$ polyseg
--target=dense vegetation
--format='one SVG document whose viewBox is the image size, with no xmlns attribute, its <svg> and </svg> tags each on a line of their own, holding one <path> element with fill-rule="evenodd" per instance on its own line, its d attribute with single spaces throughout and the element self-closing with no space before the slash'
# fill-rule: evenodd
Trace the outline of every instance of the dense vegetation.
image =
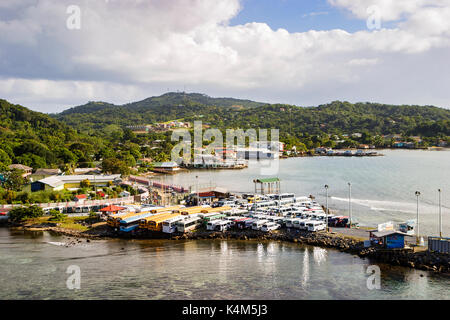
<svg viewBox="0 0 450 320">
<path fill-rule="evenodd" d="M 406 137 L 411 136 L 424 136 L 424 146 L 437 144 L 441 139 L 448 141 L 450 134 L 450 110 L 429 106 L 400 106 L 372 103 L 351 103 L 337 101 L 316 107 L 300 107 L 291 105 L 252 103 L 240 100 L 206 98 L 202 95 L 169 93 L 164 95 L 121 106 L 102 103 L 92 103 L 71 109 L 53 116 L 92 135 L 106 136 L 128 125 L 148 124 L 177 119 L 183 119 L 190 122 L 200 120 L 205 124 L 224 130 L 228 128 L 276 128 L 280 130 L 281 140 L 304 149 L 308 149 L 322 145 L 335 146 L 334 140 L 346 140 L 342 147 L 346 147 L 364 143 L 374 144 L 379 147 L 387 146 L 391 141 L 383 141 L 380 136 L 390 134 L 400 134 Z M 344 134 L 362 133 L 363 137 L 355 140 L 344 138 Z"/>
<path fill-rule="evenodd" d="M 92 162 L 95 149 L 101 149 L 104 145 L 104 139 L 79 133 L 73 128 L 59 121 L 39 112 L 35 112 L 18 105 L 13 105 L 4 100 L 0 100 L 0 163 L 7 166 L 13 163 L 18 163 L 35 168 L 62 167 L 66 165 L 73 165 L 77 164 L 89 166 Z"/>
<path fill-rule="evenodd" d="M 0 172 L 5 171 L 5 167 L 12 163 L 19 163 L 35 168 L 58 167 L 69 173 L 73 167 L 88 167 L 103 161 L 105 172 L 129 174 L 129 167 L 135 167 L 139 158 L 146 157 L 159 161 L 169 160 L 173 144 L 170 140 L 171 132 L 152 132 L 144 136 L 136 135 L 125 127 L 129 125 L 149 124 L 177 119 L 192 122 L 200 119 L 204 124 L 223 130 L 230 128 L 275 128 L 280 130 L 281 140 L 287 143 L 288 148 L 295 145 L 300 150 L 308 150 L 317 146 L 344 147 L 365 143 L 381 147 L 392 142 L 381 139 L 381 135 L 392 134 L 404 135 L 406 141 L 408 136 L 424 136 L 423 146 L 436 144 L 440 140 L 449 140 L 450 132 L 450 110 L 429 106 L 396 106 L 372 103 L 352 103 L 338 101 L 316 107 L 301 107 L 277 104 L 270 105 L 251 101 L 226 98 L 213 98 L 200 94 L 169 93 L 164 95 L 121 106 L 104 103 L 92 103 L 67 110 L 59 114 L 50 116 L 0 100 L 0 164 L 3 168 Z M 359 138 L 352 138 L 351 134 L 357 132 L 362 134 Z M 18 189 L 11 186 L 4 189 Z"/>
</svg>

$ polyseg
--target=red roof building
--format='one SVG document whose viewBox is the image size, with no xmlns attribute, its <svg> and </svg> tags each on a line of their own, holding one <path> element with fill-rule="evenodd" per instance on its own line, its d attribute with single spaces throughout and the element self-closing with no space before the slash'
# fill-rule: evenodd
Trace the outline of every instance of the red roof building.
<svg viewBox="0 0 450 320">
<path fill-rule="evenodd" d="M 126 209 L 126 208 L 113 205 L 111 205 L 102 209 L 99 210 L 102 212 L 116 212 Z"/>
</svg>

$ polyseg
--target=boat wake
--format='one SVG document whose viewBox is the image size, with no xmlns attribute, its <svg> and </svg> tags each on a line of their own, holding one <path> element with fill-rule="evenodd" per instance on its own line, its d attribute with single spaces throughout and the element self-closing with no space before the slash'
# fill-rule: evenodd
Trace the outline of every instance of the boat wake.
<svg viewBox="0 0 450 320">
<path fill-rule="evenodd" d="M 385 201 L 365 199 L 352 199 L 352 203 L 367 207 L 374 211 L 392 211 L 406 213 L 416 213 L 416 204 L 414 203 L 403 202 Z M 348 202 L 348 198 L 331 197 L 331 199 L 338 201 Z"/>
<path fill-rule="evenodd" d="M 46 242 L 46 243 L 57 246 L 65 246 L 66 244 L 67 243 L 59 242 Z"/>
</svg>

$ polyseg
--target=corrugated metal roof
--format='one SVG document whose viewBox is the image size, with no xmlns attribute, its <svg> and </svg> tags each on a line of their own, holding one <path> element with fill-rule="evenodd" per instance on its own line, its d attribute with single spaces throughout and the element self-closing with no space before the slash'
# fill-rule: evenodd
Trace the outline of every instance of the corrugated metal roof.
<svg viewBox="0 0 450 320">
<path fill-rule="evenodd" d="M 274 177 L 276 178 L 267 178 L 259 179 L 255 179 L 255 182 L 262 183 L 266 183 L 279 182 L 280 180 L 281 179 Z"/>
<path fill-rule="evenodd" d="M 403 235 L 405 236 L 408 234 L 398 231 L 393 230 L 389 230 L 387 231 L 375 232 L 371 233 L 376 237 L 379 238 L 395 234 Z"/>
</svg>

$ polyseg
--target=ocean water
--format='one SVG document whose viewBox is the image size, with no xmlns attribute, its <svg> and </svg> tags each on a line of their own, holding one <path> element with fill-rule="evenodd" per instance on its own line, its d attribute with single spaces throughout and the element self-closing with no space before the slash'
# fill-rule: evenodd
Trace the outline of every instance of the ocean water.
<svg viewBox="0 0 450 320">
<path fill-rule="evenodd" d="M 281 192 L 293 192 L 299 195 L 314 195 L 321 204 L 325 205 L 325 184 L 329 185 L 329 207 L 343 214 L 348 214 L 348 182 L 352 183 L 352 198 L 353 218 L 362 225 L 372 226 L 389 221 L 400 222 L 416 218 L 416 190 L 422 192 L 419 200 L 420 230 L 423 235 L 439 235 L 438 220 L 439 213 L 438 200 L 438 189 L 442 190 L 441 194 L 443 229 L 444 235 L 450 236 L 450 151 L 394 150 L 380 150 L 386 156 L 374 157 L 312 157 L 280 159 L 278 170 L 270 175 L 281 178 Z M 254 192 L 253 179 L 260 177 L 269 177 L 262 174 L 263 170 L 269 164 L 262 162 L 250 164 L 249 168 L 238 170 L 198 170 L 164 177 L 165 182 L 188 186 L 211 184 L 226 188 L 232 192 Z M 159 177 L 154 179 L 164 179 Z"/>
<path fill-rule="evenodd" d="M 127 240 L 99 240 L 68 245 L 72 240 L 61 236 L 53 236 L 45 232 L 12 232 L 5 228 L 0 228 L 0 270 L 2 277 L 0 284 L 0 299 L 197 299 L 391 299 L 450 299 L 450 277 L 407 268 L 376 264 L 380 269 L 380 288 L 371 290 L 368 269 L 374 262 L 335 250 L 274 241 L 229 241 L 215 240 L 189 241 Z M 70 290 L 66 284 L 71 275 L 66 271 L 74 266 L 80 269 L 80 288 Z"/>
</svg>

